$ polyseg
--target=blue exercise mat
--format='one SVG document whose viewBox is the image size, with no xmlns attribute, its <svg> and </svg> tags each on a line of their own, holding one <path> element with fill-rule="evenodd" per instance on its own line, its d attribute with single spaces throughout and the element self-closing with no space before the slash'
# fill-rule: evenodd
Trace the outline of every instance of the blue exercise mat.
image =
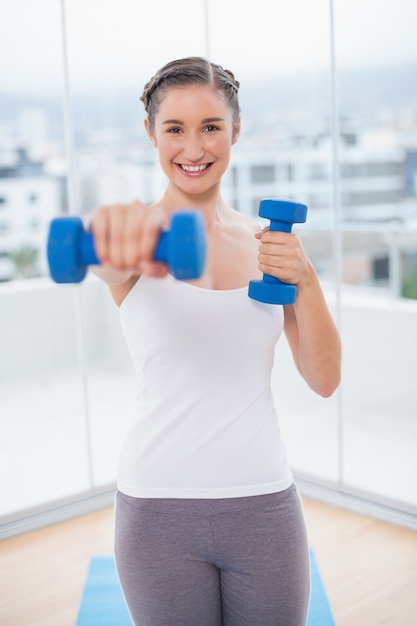
<svg viewBox="0 0 417 626">
<path fill-rule="evenodd" d="M 311 588 L 311 592 L 309 612 L 306 626 L 335 626 L 334 618 L 328 601 L 322 580 L 318 568 L 313 550 L 310 549 Z"/>
<path fill-rule="evenodd" d="M 121 591 L 115 567 L 113 556 L 94 556 L 91 560 L 77 621 L 76 626 L 133 626 L 131 621 Z M 336 626 L 334 621 L 317 565 L 313 551 L 310 551 L 312 589 L 309 613 L 306 626 Z"/>
</svg>

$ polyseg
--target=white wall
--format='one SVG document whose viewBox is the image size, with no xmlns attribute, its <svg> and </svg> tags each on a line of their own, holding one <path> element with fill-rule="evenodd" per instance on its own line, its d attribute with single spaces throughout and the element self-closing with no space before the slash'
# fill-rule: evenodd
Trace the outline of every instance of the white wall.
<svg viewBox="0 0 417 626">
<path fill-rule="evenodd" d="M 37 374 L 55 369 L 73 367 L 78 362 L 78 343 L 77 332 L 82 314 L 82 329 L 86 342 L 85 347 L 87 358 L 96 361 L 111 356 L 117 362 L 126 360 L 126 350 L 120 327 L 117 308 L 111 299 L 106 286 L 92 276 L 79 286 L 67 285 L 56 285 L 48 278 L 0 284 L 0 344 L 3 357 L 0 361 L 0 380 L 15 377 Z"/>
</svg>

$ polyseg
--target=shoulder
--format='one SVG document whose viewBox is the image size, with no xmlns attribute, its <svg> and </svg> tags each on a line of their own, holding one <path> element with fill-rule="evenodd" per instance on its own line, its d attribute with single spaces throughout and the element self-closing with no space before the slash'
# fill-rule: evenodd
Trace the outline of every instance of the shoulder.
<svg viewBox="0 0 417 626">
<path fill-rule="evenodd" d="M 231 209 L 230 218 L 231 225 L 240 230 L 246 231 L 249 234 L 254 234 L 258 232 L 262 229 L 260 222 L 251 217 L 240 212 L 234 209 Z"/>
</svg>

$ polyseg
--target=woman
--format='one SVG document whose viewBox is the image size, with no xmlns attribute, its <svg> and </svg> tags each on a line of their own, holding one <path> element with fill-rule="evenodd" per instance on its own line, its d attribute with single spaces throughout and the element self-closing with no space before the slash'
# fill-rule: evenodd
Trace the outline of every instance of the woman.
<svg viewBox="0 0 417 626">
<path fill-rule="evenodd" d="M 340 341 L 313 268 L 296 234 L 260 230 L 257 222 L 233 210 L 222 197 L 220 186 L 240 131 L 239 84 L 231 72 L 196 56 L 168 63 L 146 84 L 142 97 L 146 112 L 145 127 L 168 181 L 163 197 L 151 207 L 138 203 L 98 208 L 91 225 L 102 266 L 95 271 L 108 283 L 114 300 L 120 307 L 122 324 L 138 377 L 139 390 L 135 418 L 121 453 L 116 510 L 116 560 L 121 584 L 134 624 L 142 626 L 304 626 L 309 598 L 309 564 L 307 539 L 301 506 L 284 450 L 269 382 L 275 345 L 283 328 L 300 374 L 317 394 L 330 397 L 340 382 Z M 165 264 L 151 260 L 161 228 L 167 227 L 171 214 L 178 209 L 199 209 L 204 217 L 208 243 L 205 270 L 200 279 L 187 282 L 174 280 Z M 263 272 L 298 286 L 297 302 L 285 307 L 260 303 L 247 297 L 248 281 L 262 277 Z"/>
</svg>

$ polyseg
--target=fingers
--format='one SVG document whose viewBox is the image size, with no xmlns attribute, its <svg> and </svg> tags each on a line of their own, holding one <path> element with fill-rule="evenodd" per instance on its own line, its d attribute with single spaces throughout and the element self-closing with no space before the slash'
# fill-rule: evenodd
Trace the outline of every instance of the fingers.
<svg viewBox="0 0 417 626">
<path fill-rule="evenodd" d="M 274 232 L 268 231 L 261 233 L 258 258 L 259 268 L 264 274 L 268 274 L 275 277 L 284 282 L 292 284 L 299 284 L 302 280 L 308 266 L 308 259 L 303 248 L 301 241 L 295 234 L 291 233 Z"/>
<path fill-rule="evenodd" d="M 261 239 L 264 234 L 269 231 L 269 226 L 267 226 L 255 234 L 255 236 L 257 239 Z"/>
<path fill-rule="evenodd" d="M 156 276 L 161 276 L 167 273 L 166 265 L 152 261 L 164 220 L 163 211 L 157 207 L 148 207 L 136 201 L 126 205 L 115 205 L 97 208 L 90 225 L 94 238 L 94 243 L 97 255 L 102 263 L 121 270 L 130 270 L 137 273 L 145 273 Z"/>
</svg>

